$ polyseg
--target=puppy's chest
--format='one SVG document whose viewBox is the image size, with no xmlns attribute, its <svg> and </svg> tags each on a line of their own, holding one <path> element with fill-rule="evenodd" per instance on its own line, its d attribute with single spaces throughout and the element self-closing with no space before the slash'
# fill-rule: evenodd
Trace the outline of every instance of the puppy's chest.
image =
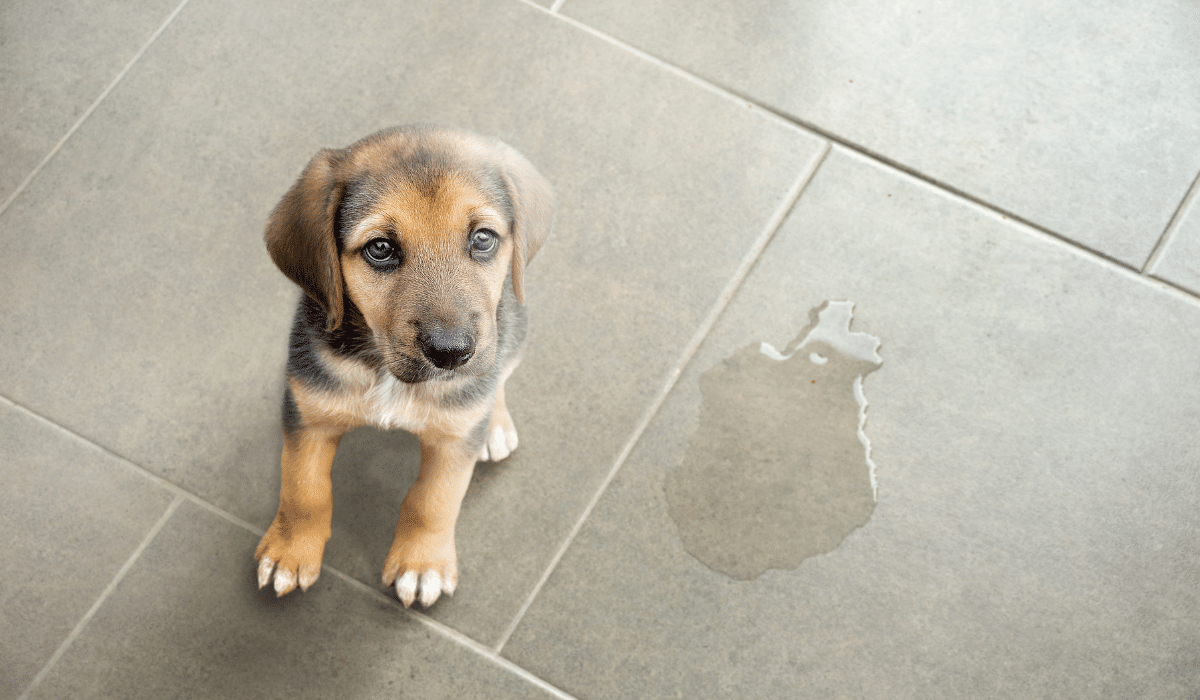
<svg viewBox="0 0 1200 700">
<path fill-rule="evenodd" d="M 361 395 L 359 410 L 360 414 L 366 422 L 374 427 L 390 430 L 401 429 L 413 432 L 420 432 L 433 422 L 441 418 L 441 401 L 434 397 L 429 396 L 430 392 L 420 385 L 407 384 L 396 379 L 390 375 L 386 375 Z"/>
</svg>

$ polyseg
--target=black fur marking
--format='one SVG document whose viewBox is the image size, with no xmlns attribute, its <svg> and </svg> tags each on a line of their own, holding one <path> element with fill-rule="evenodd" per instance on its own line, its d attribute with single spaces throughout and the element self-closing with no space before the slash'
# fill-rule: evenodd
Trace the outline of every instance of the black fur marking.
<svg viewBox="0 0 1200 700">
<path fill-rule="evenodd" d="M 307 386 L 324 390 L 337 390 L 341 384 L 327 369 L 317 350 L 323 345 L 339 356 L 352 357 L 375 367 L 382 366 L 382 360 L 375 351 L 372 334 L 361 313 L 347 297 L 344 302 L 344 316 L 342 325 L 335 331 L 327 331 L 325 311 L 316 301 L 305 295 L 300 300 L 290 336 L 287 374 L 300 380 Z"/>
<path fill-rule="evenodd" d="M 337 210 L 334 228 L 338 240 L 339 254 L 344 250 L 345 242 L 350 233 L 360 222 L 374 210 L 381 193 L 381 189 L 373 178 L 364 174 L 348 180 L 343 198 Z"/>
<path fill-rule="evenodd" d="M 503 366 L 498 365 L 485 375 L 475 378 L 453 392 L 448 392 L 442 396 L 442 400 L 446 405 L 454 407 L 463 407 L 477 404 L 493 396 L 496 390 L 499 376 Z"/>
<path fill-rule="evenodd" d="M 405 383 L 413 384 L 436 380 L 438 373 L 436 369 L 422 360 L 405 355 L 398 355 L 390 360 L 388 364 L 389 369 L 395 377 Z"/>
<path fill-rule="evenodd" d="M 286 386 L 284 392 L 282 408 L 282 421 L 284 433 L 287 436 L 293 435 L 303 428 L 303 422 L 302 417 L 294 399 L 290 386 Z"/>
<path fill-rule="evenodd" d="M 432 199 L 436 197 L 441 183 L 449 173 L 456 169 L 445 153 L 439 150 L 430 149 L 425 143 L 418 142 L 415 150 L 409 157 L 397 163 L 394 171 L 401 175 L 406 180 L 415 185 L 423 196 Z"/>
</svg>

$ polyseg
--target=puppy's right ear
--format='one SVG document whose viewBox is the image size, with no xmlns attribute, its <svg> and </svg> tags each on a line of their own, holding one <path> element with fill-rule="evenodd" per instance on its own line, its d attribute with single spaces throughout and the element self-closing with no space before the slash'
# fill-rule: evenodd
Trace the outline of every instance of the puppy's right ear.
<svg viewBox="0 0 1200 700">
<path fill-rule="evenodd" d="M 346 151 L 325 149 L 313 157 L 299 178 L 277 205 L 270 216 L 264 234 L 264 239 L 271 258 L 282 272 L 322 306 L 327 315 L 327 329 L 333 330 L 339 327 L 343 319 L 342 279 L 335 227 L 337 211 L 345 192 L 345 181 L 337 175 Z"/>
</svg>

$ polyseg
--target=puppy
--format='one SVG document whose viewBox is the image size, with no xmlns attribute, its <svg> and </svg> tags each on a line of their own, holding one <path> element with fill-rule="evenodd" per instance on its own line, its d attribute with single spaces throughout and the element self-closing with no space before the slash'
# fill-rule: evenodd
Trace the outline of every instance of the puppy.
<svg viewBox="0 0 1200 700">
<path fill-rule="evenodd" d="M 517 433 L 505 403 L 504 384 L 519 362 L 526 333 L 523 272 L 550 233 L 554 202 L 547 182 L 524 157 L 503 143 L 445 127 L 413 126 L 380 131 L 344 149 L 319 151 L 271 214 L 264 235 L 269 254 L 282 272 L 304 290 L 291 333 L 283 411 L 282 481 L 277 515 L 256 549 L 259 588 L 272 582 L 278 596 L 311 586 L 318 578 L 324 547 L 331 534 L 331 465 L 341 436 L 362 424 L 418 434 L 422 448 L 419 476 L 402 503 L 393 543 L 383 565 L 383 580 L 407 607 L 416 601 L 427 607 L 457 587 L 456 521 L 476 460 L 503 460 L 517 445 Z"/>
</svg>

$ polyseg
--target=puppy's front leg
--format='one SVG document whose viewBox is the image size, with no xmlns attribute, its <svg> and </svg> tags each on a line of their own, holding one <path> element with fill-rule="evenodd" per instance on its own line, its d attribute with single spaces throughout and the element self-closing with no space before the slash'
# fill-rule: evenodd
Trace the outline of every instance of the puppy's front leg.
<svg viewBox="0 0 1200 700">
<path fill-rule="evenodd" d="M 462 500 L 468 487 L 479 449 L 478 441 L 463 437 L 429 434 L 421 434 L 421 465 L 418 478 L 403 501 L 394 539 L 383 569 L 383 584 L 389 586 L 394 585 L 398 597 L 407 608 L 416 599 L 425 607 L 432 605 L 442 593 L 452 594 L 457 584 L 457 563 L 455 543 L 455 527 Z"/>
<path fill-rule="evenodd" d="M 505 383 L 521 361 L 519 357 L 506 366 L 497 386 L 493 408 L 485 440 L 478 457 L 478 461 L 500 461 L 509 456 L 517 447 L 518 437 L 514 422 L 507 408 L 505 398 Z"/>
<path fill-rule="evenodd" d="M 331 533 L 332 495 L 330 472 L 336 449 L 344 431 L 304 427 L 286 435 L 281 461 L 281 487 L 279 508 L 273 522 L 257 547 L 255 555 L 259 562 L 258 579 L 260 589 L 270 581 L 274 569 L 274 588 L 278 597 L 291 592 L 298 585 L 306 591 L 318 578 L 325 545 Z"/>
</svg>

